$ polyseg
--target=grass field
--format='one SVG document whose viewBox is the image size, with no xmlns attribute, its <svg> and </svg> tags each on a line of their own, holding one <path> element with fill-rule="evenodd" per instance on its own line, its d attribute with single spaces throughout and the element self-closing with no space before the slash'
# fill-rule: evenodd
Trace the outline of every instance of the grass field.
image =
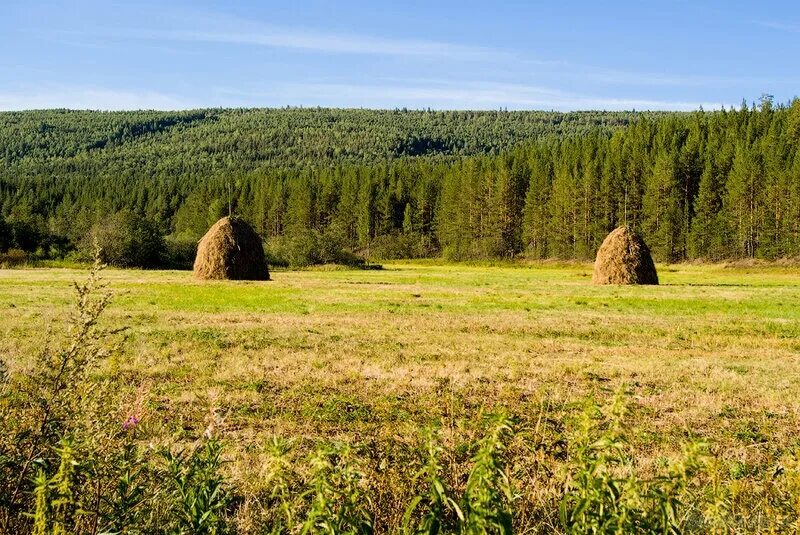
<svg viewBox="0 0 800 535">
<path fill-rule="evenodd" d="M 773 266 L 739 267 L 681 265 L 659 266 L 661 287 L 602 287 L 590 285 L 590 265 L 474 266 L 417 263 L 386 265 L 383 271 L 277 271 L 269 283 L 197 282 L 188 272 L 106 270 L 103 275 L 116 295 L 103 320 L 108 326 L 129 328 L 121 350 L 97 372 L 117 379 L 146 398 L 146 440 L 191 440 L 203 432 L 211 409 L 226 446 L 228 476 L 247 489 L 260 485 L 264 443 L 273 435 L 295 438 L 301 450 L 326 439 L 350 442 L 364 454 L 366 471 L 380 503 L 375 505 L 379 532 L 395 526 L 413 489 L 413 451 L 424 439 L 424 428 L 442 426 L 452 486 L 461 485 L 470 453 L 459 447 L 481 433 L 481 414 L 504 409 L 516 417 L 523 432 L 512 447 L 512 470 L 518 494 L 515 523 L 530 531 L 554 529 L 569 422 L 585 399 L 605 400 L 622 385 L 629 391 L 629 429 L 637 466 L 646 474 L 680 452 L 681 444 L 691 438 L 707 440 L 728 488 L 732 519 L 745 525 L 766 511 L 757 495 L 783 458 L 800 444 L 800 270 Z M 71 282 L 86 276 L 78 269 L 0 270 L 0 348 L 13 372 L 29 366 L 48 329 L 60 330 L 72 300 Z"/>
</svg>

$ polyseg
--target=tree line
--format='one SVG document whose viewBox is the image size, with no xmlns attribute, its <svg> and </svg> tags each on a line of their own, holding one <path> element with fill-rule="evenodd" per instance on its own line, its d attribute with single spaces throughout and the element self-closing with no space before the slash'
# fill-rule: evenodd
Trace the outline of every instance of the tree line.
<svg viewBox="0 0 800 535">
<path fill-rule="evenodd" d="M 338 110 L 213 110 L 172 113 L 93 114 L 89 112 L 27 112 L 0 116 L 0 140 L 17 139 L 5 147 L 5 165 L 0 173 L 0 246 L 62 256 L 101 233 L 120 237 L 131 229 L 166 237 L 165 247 L 190 257 L 192 245 L 219 216 L 233 212 L 249 220 L 264 237 L 274 261 L 292 264 L 338 261 L 356 256 L 378 258 L 444 256 L 451 259 L 528 257 L 590 259 L 607 233 L 623 223 L 641 230 L 658 261 L 800 256 L 800 100 L 781 106 L 764 97 L 760 104 L 722 111 L 683 113 L 632 113 L 457 112 Z M 58 126 L 30 128 L 39 121 Z M 23 144 L 10 130 L 29 140 Z"/>
</svg>

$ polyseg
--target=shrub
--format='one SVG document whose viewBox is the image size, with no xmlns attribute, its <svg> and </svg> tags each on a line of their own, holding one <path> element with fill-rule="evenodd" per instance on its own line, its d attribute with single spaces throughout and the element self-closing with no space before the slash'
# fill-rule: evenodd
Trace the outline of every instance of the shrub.
<svg viewBox="0 0 800 535">
<path fill-rule="evenodd" d="M 33 367 L 24 373 L 9 375 L 4 363 L 0 360 L 0 533 L 34 533 L 42 535 L 77 533 L 148 533 L 169 531 L 173 533 L 222 533 L 230 504 L 226 481 L 221 474 L 221 444 L 211 437 L 202 439 L 195 449 L 163 454 L 167 464 L 160 467 L 153 450 L 140 448 L 135 436 L 141 414 L 122 419 L 113 408 L 122 399 L 112 397 L 121 385 L 96 380 L 92 374 L 99 362 L 114 350 L 114 332 L 101 329 L 97 323 L 112 297 L 100 277 L 102 266 L 97 258 L 87 281 L 76 285 L 76 307 L 68 334 L 61 344 L 49 343 L 37 357 Z"/>
<path fill-rule="evenodd" d="M 100 436 L 96 429 L 84 427 L 104 420 L 92 412 L 91 401 L 106 393 L 100 385 L 90 385 L 89 374 L 99 360 L 109 353 L 107 342 L 113 333 L 98 328 L 97 321 L 111 299 L 100 278 L 101 264 L 97 260 L 84 284 L 76 284 L 76 307 L 66 339 L 60 344 L 47 344 L 37 356 L 32 369 L 25 373 L 5 376 L 0 403 L 0 460 L 0 484 L 2 500 L 0 504 L 0 532 L 10 532 L 15 526 L 26 525 L 21 514 L 28 510 L 32 489 L 32 479 L 35 473 L 37 489 L 47 481 L 46 488 L 40 488 L 36 495 L 36 501 L 44 503 L 54 477 L 58 478 L 63 466 L 56 473 L 55 466 L 64 464 L 65 455 L 73 456 L 76 445 L 87 445 Z M 60 493 L 68 492 L 67 484 L 62 477 L 56 486 Z"/>
<path fill-rule="evenodd" d="M 28 252 L 32 252 L 36 250 L 48 234 L 46 222 L 43 217 L 39 214 L 32 212 L 29 207 L 22 205 L 17 207 L 6 222 L 10 238 L 9 242 L 7 246 L 21 249 Z"/>
<path fill-rule="evenodd" d="M 165 241 L 156 225 L 139 215 L 129 210 L 123 210 L 107 218 L 93 227 L 84 245 L 84 251 L 92 251 L 95 246 L 101 248 L 101 258 L 105 263 L 119 267 L 133 267 L 150 268 L 157 267 L 162 264 L 165 254 Z"/>
<path fill-rule="evenodd" d="M 512 420 L 502 415 L 493 419 L 491 431 L 479 442 L 477 451 L 472 460 L 474 464 L 469 476 L 464 496 L 462 509 L 465 517 L 463 533 L 476 535 L 486 533 L 510 534 L 512 530 L 512 517 L 511 504 L 513 500 L 513 493 L 506 467 L 506 452 L 507 442 L 513 434 Z"/>
<path fill-rule="evenodd" d="M 363 475 L 353 461 L 350 445 L 339 443 L 321 446 L 311 461 L 313 471 L 311 486 L 307 493 L 311 498 L 311 503 L 300 533 L 327 533 L 331 534 L 350 533 L 369 534 L 373 532 L 373 522 L 369 509 L 369 496 L 364 493 L 361 483 Z"/>
<path fill-rule="evenodd" d="M 24 250 L 13 248 L 8 250 L 4 253 L 0 253 L 0 268 L 11 268 L 23 265 L 28 261 L 28 255 Z"/>
<path fill-rule="evenodd" d="M 303 267 L 319 263 L 317 251 L 317 244 L 313 232 L 309 232 L 295 233 L 290 236 L 279 236 L 272 239 L 267 243 L 267 247 L 265 252 L 268 264 L 272 265 L 292 267 Z"/>
<path fill-rule="evenodd" d="M 443 533 L 456 533 L 468 535 L 476 535 L 488 533 L 512 534 L 512 511 L 511 506 L 514 497 L 509 476 L 506 470 L 506 453 L 507 443 L 514 433 L 512 421 L 503 415 L 490 418 L 491 428 L 488 434 L 478 442 L 476 452 L 472 458 L 473 465 L 468 477 L 465 489 L 460 499 L 451 492 L 442 479 L 443 469 L 438 460 L 442 450 L 431 435 L 428 441 L 428 460 L 417 476 L 425 481 L 428 488 L 427 493 L 415 497 L 406 509 L 402 522 L 403 532 L 432 535 Z M 419 516 L 416 523 L 412 520 L 415 514 Z"/>
<path fill-rule="evenodd" d="M 332 231 L 320 232 L 306 229 L 297 231 L 285 236 L 280 236 L 270 239 L 266 246 L 266 253 L 268 264 L 278 266 L 303 267 L 322 264 L 339 264 L 354 267 L 359 267 L 365 264 L 364 259 L 348 250 L 342 237 L 336 232 Z"/>
<path fill-rule="evenodd" d="M 418 473 L 416 477 L 424 482 L 427 488 L 427 493 L 415 496 L 406 509 L 402 522 L 402 532 L 409 533 L 435 535 L 441 533 L 455 532 L 464 519 L 464 515 L 456 497 L 452 493 L 443 479 L 444 469 L 439 460 L 442 453 L 442 447 L 437 441 L 433 433 L 428 436 L 427 447 L 427 459 L 425 465 Z M 415 523 L 412 519 L 418 508 L 421 512 Z"/>
<path fill-rule="evenodd" d="M 163 260 L 163 266 L 172 269 L 191 270 L 194 262 L 197 250 L 197 240 L 189 239 L 184 237 L 168 236 L 165 240 L 165 252 Z"/>
<path fill-rule="evenodd" d="M 377 237 L 370 245 L 370 254 L 373 258 L 386 260 L 395 259 L 424 258 L 434 255 L 435 251 L 429 237 L 423 235 L 418 233 L 396 233 Z"/>
</svg>

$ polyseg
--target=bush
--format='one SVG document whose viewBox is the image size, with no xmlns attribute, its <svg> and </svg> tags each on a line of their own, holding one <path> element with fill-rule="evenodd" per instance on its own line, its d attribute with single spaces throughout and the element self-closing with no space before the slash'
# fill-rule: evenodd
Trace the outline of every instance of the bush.
<svg viewBox="0 0 800 535">
<path fill-rule="evenodd" d="M 307 229 L 295 231 L 287 235 L 273 238 L 266 244 L 265 251 L 268 263 L 272 265 L 290 267 L 303 267 L 322 264 L 340 264 L 355 267 L 359 267 L 365 264 L 365 260 L 347 249 L 344 238 L 334 230 L 330 229 L 322 232 Z"/>
<path fill-rule="evenodd" d="M 17 213 L 8 218 L 6 223 L 8 230 L 9 241 L 8 246 L 18 248 L 30 252 L 35 251 L 46 238 L 48 234 L 46 222 L 42 216 L 36 213 L 31 212 L 28 207 L 18 207 Z"/>
<path fill-rule="evenodd" d="M 0 268 L 10 268 L 19 266 L 25 264 L 28 260 L 28 254 L 24 251 L 13 247 L 4 253 L 0 253 Z"/>
<path fill-rule="evenodd" d="M 84 252 L 89 253 L 93 251 L 95 246 L 100 248 L 102 261 L 110 265 L 121 267 L 129 267 L 152 268 L 162 265 L 166 255 L 166 245 L 164 239 L 156 225 L 139 215 L 129 210 L 124 210 L 107 218 L 93 227 L 88 238 L 84 244 Z"/>
<path fill-rule="evenodd" d="M 196 256 L 197 248 L 197 240 L 180 237 L 168 236 L 165 240 L 165 253 L 163 261 L 163 266 L 173 269 L 184 269 L 191 270 Z"/>
<path fill-rule="evenodd" d="M 76 441 L 90 442 L 102 435 L 84 426 L 89 422 L 102 422 L 104 417 L 92 418 L 91 401 L 104 391 L 96 385 L 90 387 L 88 378 L 95 365 L 108 352 L 102 342 L 108 335 L 96 325 L 110 298 L 99 279 L 100 266 L 97 262 L 86 284 L 76 285 L 76 311 L 72 319 L 68 337 L 59 345 L 47 344 L 37 356 L 31 372 L 4 377 L 0 399 L 0 471 L 0 532 L 10 532 L 26 524 L 23 513 L 29 510 L 31 497 L 35 496 L 39 512 L 37 525 L 49 506 L 48 495 L 58 491 L 53 503 L 65 500 L 64 494 L 81 482 L 70 474 L 68 482 L 62 470 L 73 466 L 70 460 L 64 468 L 64 458 L 72 457 Z M 32 487 L 35 477 L 36 493 Z"/>
<path fill-rule="evenodd" d="M 229 500 L 225 480 L 220 473 L 222 445 L 211 436 L 198 448 L 190 452 L 182 451 L 176 454 L 164 452 L 166 467 L 160 475 L 171 488 L 169 498 L 172 503 L 171 512 L 174 533 L 190 533 L 194 535 L 215 534 L 221 532 L 224 525 L 223 517 Z"/>
<path fill-rule="evenodd" d="M 221 446 L 209 430 L 194 446 L 180 448 L 178 453 L 171 453 L 168 447 L 154 448 L 141 445 L 137 435 L 145 399 L 137 399 L 128 415 L 115 407 L 125 407 L 121 384 L 98 379 L 94 372 L 115 349 L 116 332 L 100 328 L 99 319 L 112 298 L 100 277 L 101 265 L 97 259 L 86 284 L 76 284 L 76 307 L 66 336 L 48 344 L 40 352 L 32 369 L 11 375 L 0 360 L 0 533 L 31 533 L 38 535 L 81 533 L 224 533 L 231 510 L 227 483 L 221 472 Z"/>
<path fill-rule="evenodd" d="M 428 441 L 428 460 L 418 475 L 428 486 L 427 493 L 416 496 L 406 509 L 402 523 L 404 533 L 435 535 L 447 533 L 470 535 L 493 533 L 508 535 L 512 534 L 512 505 L 514 495 L 507 468 L 507 446 L 514 434 L 514 422 L 504 415 L 490 417 L 491 430 L 477 443 L 476 453 L 472 457 L 473 465 L 467 479 L 466 486 L 460 499 L 449 489 L 442 478 L 444 470 L 439 459 L 443 450 L 432 434 Z"/>
<path fill-rule="evenodd" d="M 402 233 L 378 236 L 370 245 L 370 257 L 383 260 L 396 259 L 423 258 L 433 255 L 435 251 L 431 243 L 429 238 L 417 233 L 404 234 Z"/>
</svg>

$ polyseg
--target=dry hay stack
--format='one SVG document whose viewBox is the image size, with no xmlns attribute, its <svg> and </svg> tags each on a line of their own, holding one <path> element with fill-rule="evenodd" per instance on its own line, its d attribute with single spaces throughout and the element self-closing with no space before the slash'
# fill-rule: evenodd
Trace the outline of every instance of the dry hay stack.
<svg viewBox="0 0 800 535">
<path fill-rule="evenodd" d="M 214 224 L 198 243 L 197 253 L 194 265 L 194 277 L 201 279 L 260 280 L 269 280 L 269 274 L 261 239 L 255 231 L 243 220 L 233 217 L 224 217 Z"/>
<path fill-rule="evenodd" d="M 606 238 L 599 249 L 596 258 L 592 280 L 596 284 L 635 284 L 658 285 L 658 278 L 655 266 L 648 248 L 641 237 L 632 229 L 628 227 L 620 227 L 611 232 Z"/>
</svg>

